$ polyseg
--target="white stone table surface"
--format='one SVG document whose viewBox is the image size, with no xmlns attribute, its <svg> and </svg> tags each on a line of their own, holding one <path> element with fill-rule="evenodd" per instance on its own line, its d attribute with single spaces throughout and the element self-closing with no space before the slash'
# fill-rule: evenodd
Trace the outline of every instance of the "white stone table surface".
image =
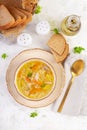
<svg viewBox="0 0 87 130">
<path fill-rule="evenodd" d="M 56 112 L 53 108 L 56 107 L 57 109 L 57 102 L 50 105 L 46 107 L 35 109 L 29 108 L 21 105 L 17 103 L 9 93 L 7 88 L 6 81 L 5 76 L 6 78 L 6 71 L 10 62 L 17 54 L 23 50 L 34 48 L 41 48 L 46 50 L 50 50 L 49 49 L 46 43 L 52 34 L 52 31 L 51 33 L 45 36 L 41 36 L 37 35 L 35 31 L 35 27 L 38 22 L 42 20 L 48 20 L 52 27 L 54 26 L 59 28 L 59 29 L 61 33 L 60 26 L 61 22 L 64 17 L 68 15 L 75 14 L 80 16 L 81 18 L 81 29 L 77 35 L 73 36 L 65 36 L 66 40 L 70 47 L 70 51 L 71 57 L 70 57 L 66 60 L 66 64 L 65 65 L 66 67 L 68 62 L 69 64 L 70 58 L 72 58 L 73 61 L 72 55 L 76 59 L 82 55 L 77 56 L 73 54 L 72 53 L 72 48 L 75 46 L 81 46 L 85 48 L 85 50 L 83 54 L 85 58 L 83 59 L 86 60 L 87 58 L 86 56 L 87 52 L 87 0 L 40 0 L 39 4 L 42 6 L 42 11 L 40 14 L 36 15 L 33 16 L 33 20 L 32 21 L 27 27 L 24 31 L 25 32 L 29 33 L 32 35 L 33 41 L 32 45 L 25 47 L 19 46 L 16 42 L 16 40 L 14 43 L 7 40 L 2 37 L 0 39 L 0 130 L 51 130 L 87 130 L 87 108 L 85 103 L 81 104 L 83 105 L 79 114 L 78 115 L 74 113 L 72 115 L 66 114 L 61 114 Z M 38 115 L 37 117 L 33 118 L 30 117 L 30 113 L 36 111 L 37 111 Z M 5 53 L 9 56 L 5 59 L 2 59 L 1 56 L 4 52 Z M 86 91 L 82 93 L 86 95 L 87 95 L 87 88 Z M 79 90 L 75 89 L 76 90 L 71 90 L 73 91 L 77 90 L 79 94 Z M 84 80 L 82 81 L 86 80 L 86 76 Z M 87 101 L 85 97 L 85 101 Z M 76 103 L 73 105 L 77 104 L 77 101 Z M 69 106 L 71 105 L 67 103 Z M 72 91 L 71 94 L 72 96 Z M 74 105 L 73 107 L 74 110 Z"/>
</svg>

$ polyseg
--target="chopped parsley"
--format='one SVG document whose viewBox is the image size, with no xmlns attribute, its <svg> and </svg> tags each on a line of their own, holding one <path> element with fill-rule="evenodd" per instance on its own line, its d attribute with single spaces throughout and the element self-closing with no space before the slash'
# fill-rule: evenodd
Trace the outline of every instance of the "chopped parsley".
<svg viewBox="0 0 87 130">
<path fill-rule="evenodd" d="M 42 8 L 42 7 L 38 5 L 35 10 L 35 14 L 39 14 L 41 12 Z"/>
<path fill-rule="evenodd" d="M 30 117 L 34 118 L 34 117 L 38 116 L 38 113 L 36 112 L 32 112 L 30 115 Z"/>
<path fill-rule="evenodd" d="M 42 83 L 41 88 L 43 88 L 47 85 L 45 84 L 43 84 Z"/>
<path fill-rule="evenodd" d="M 31 77 L 32 76 L 32 72 L 29 72 L 27 76 L 27 77 Z"/>
<path fill-rule="evenodd" d="M 74 47 L 73 52 L 76 53 L 80 54 L 83 50 L 86 50 L 82 47 L 81 46 L 77 47 Z"/>
<path fill-rule="evenodd" d="M 60 33 L 59 32 L 57 28 L 54 28 L 52 31 L 56 34 Z"/>
<path fill-rule="evenodd" d="M 4 59 L 6 59 L 8 57 L 6 53 L 4 53 L 0 56 Z"/>
</svg>

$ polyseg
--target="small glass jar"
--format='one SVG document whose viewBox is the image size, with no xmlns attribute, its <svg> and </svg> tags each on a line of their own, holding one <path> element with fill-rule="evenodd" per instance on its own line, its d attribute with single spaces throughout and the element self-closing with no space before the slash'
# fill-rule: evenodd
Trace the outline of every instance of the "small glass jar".
<svg viewBox="0 0 87 130">
<path fill-rule="evenodd" d="M 81 26 L 81 24 L 80 17 L 76 15 L 72 15 L 65 17 L 65 18 L 62 22 L 61 27 L 62 31 L 67 35 L 71 35 L 70 36 L 74 35 L 80 30 Z"/>
</svg>

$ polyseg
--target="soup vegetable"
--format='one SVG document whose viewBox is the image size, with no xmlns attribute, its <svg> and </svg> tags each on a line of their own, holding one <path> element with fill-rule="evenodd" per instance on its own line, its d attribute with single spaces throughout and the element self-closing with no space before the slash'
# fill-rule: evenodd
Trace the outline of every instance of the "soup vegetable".
<svg viewBox="0 0 87 130">
<path fill-rule="evenodd" d="M 41 61 L 37 60 L 31 60 L 27 62 L 22 65 L 17 72 L 16 77 L 16 84 L 17 88 L 22 95 L 28 98 L 33 99 L 39 99 L 44 97 L 51 91 L 54 84 L 54 76 L 52 71 L 48 65 Z"/>
</svg>

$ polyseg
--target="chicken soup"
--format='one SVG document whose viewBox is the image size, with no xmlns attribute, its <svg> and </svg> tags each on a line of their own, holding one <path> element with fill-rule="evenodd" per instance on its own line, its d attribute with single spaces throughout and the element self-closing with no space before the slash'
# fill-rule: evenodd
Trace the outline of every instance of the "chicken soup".
<svg viewBox="0 0 87 130">
<path fill-rule="evenodd" d="M 51 91 L 54 85 L 54 74 L 51 68 L 48 64 L 40 60 L 30 60 L 26 62 L 17 70 L 17 72 L 15 78 L 15 82 L 17 89 L 22 95 L 23 96 L 30 99 L 34 99 L 34 100 L 43 98 L 48 95 Z"/>
</svg>

